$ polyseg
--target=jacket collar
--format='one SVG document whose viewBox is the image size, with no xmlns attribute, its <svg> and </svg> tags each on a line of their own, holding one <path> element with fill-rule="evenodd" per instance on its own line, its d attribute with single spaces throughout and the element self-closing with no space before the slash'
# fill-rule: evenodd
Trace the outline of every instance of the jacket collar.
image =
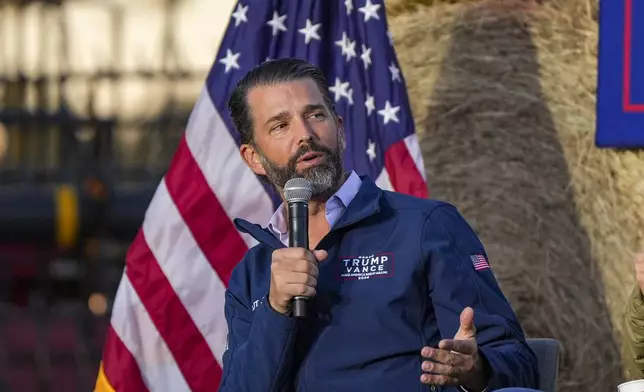
<svg viewBox="0 0 644 392">
<path fill-rule="evenodd" d="M 336 224 L 331 231 L 334 231 L 351 226 L 379 212 L 380 210 L 380 205 L 384 192 L 368 177 L 365 175 L 361 176 L 362 184 L 358 192 Z M 238 231 L 249 234 L 259 242 L 269 246 L 274 249 L 283 248 L 284 244 L 271 233 L 268 229 L 240 218 L 235 218 L 233 222 Z"/>
</svg>

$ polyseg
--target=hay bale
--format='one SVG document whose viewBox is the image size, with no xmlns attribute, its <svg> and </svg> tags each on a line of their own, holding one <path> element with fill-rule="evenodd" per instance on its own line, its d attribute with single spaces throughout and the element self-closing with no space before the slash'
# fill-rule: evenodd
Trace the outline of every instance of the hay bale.
<svg viewBox="0 0 644 392">
<path fill-rule="evenodd" d="M 597 34 L 596 3 L 587 0 L 501 1 L 458 4 L 437 0 L 429 6 L 411 7 L 410 1 L 398 0 L 389 6 L 389 22 L 407 84 L 427 170 L 431 196 L 453 202 L 470 221 L 486 245 L 497 276 L 529 336 L 554 337 L 562 342 L 564 349 L 560 377 L 560 391 L 613 390 L 623 379 L 619 350 L 621 313 L 627 293 L 632 288 L 631 258 L 636 249 L 644 249 L 644 153 L 631 151 L 598 150 L 594 145 Z"/>
</svg>

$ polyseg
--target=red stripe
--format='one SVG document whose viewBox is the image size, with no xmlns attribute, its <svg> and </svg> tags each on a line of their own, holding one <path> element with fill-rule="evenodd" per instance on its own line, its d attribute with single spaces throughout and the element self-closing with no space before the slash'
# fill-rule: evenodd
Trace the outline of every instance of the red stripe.
<svg viewBox="0 0 644 392">
<path fill-rule="evenodd" d="M 222 371 L 217 362 L 204 337 L 198 329 L 157 262 L 147 244 L 141 229 L 127 253 L 127 268 L 126 273 L 132 285 L 139 296 L 153 323 L 172 354 L 188 385 L 193 392 L 212 391 L 213 387 L 219 384 L 222 375 Z"/>
<path fill-rule="evenodd" d="M 625 0 L 624 37 L 624 57 L 623 74 L 624 78 L 623 83 L 623 110 L 626 112 L 644 112 L 644 104 L 633 104 L 631 101 L 631 84 L 632 38 L 632 22 L 633 18 L 632 7 L 632 0 Z"/>
<path fill-rule="evenodd" d="M 181 141 L 173 160 L 172 167 L 166 177 L 167 188 L 180 214 L 191 231 L 197 243 L 215 271 L 227 287 L 232 270 L 243 257 L 247 250 L 246 244 L 212 191 L 198 165 L 190 151 L 184 136 Z"/>
<path fill-rule="evenodd" d="M 423 198 L 427 198 L 429 194 L 427 186 L 412 157 L 408 150 L 404 140 L 400 141 L 390 146 L 385 155 L 385 167 L 395 191 Z"/>
<path fill-rule="evenodd" d="M 103 370 L 108 381 L 115 391 L 122 392 L 147 392 L 148 390 L 144 383 L 138 366 L 134 358 L 110 325 L 107 330 L 105 343 L 103 353 Z"/>
</svg>

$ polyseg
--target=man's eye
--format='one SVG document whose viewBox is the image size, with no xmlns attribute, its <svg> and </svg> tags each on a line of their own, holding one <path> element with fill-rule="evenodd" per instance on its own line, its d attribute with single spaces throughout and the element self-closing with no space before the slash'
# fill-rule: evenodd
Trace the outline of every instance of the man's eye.
<svg viewBox="0 0 644 392">
<path fill-rule="evenodd" d="M 285 127 L 286 129 L 287 124 L 283 123 L 282 123 L 275 125 L 272 129 L 271 127 L 271 131 L 279 131 L 284 129 Z"/>
<path fill-rule="evenodd" d="M 315 113 L 311 116 L 313 117 L 319 120 L 326 118 L 324 117 L 326 116 L 322 113 Z"/>
</svg>

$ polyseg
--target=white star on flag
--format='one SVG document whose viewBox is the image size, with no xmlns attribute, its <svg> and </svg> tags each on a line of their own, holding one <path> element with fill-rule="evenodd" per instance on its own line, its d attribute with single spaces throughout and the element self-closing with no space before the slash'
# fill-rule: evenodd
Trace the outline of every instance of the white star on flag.
<svg viewBox="0 0 644 392">
<path fill-rule="evenodd" d="M 352 57 L 356 57 L 355 45 L 355 41 L 351 41 L 348 37 L 346 33 L 347 32 L 343 32 L 341 40 L 335 41 L 335 45 L 342 47 L 342 55 L 347 57 L 346 58 L 347 63 Z"/>
<path fill-rule="evenodd" d="M 380 20 L 378 13 L 377 13 L 379 9 L 381 6 L 380 4 L 372 4 L 371 0 L 367 0 L 365 6 L 359 8 L 359 11 L 363 13 L 364 15 L 364 22 L 366 22 L 372 18 Z"/>
<path fill-rule="evenodd" d="M 398 67 L 393 63 L 390 64 L 389 69 L 391 73 L 392 81 L 401 81 L 400 75 L 400 71 Z"/>
<path fill-rule="evenodd" d="M 247 15 L 248 8 L 249 6 L 247 5 L 242 7 L 241 3 L 236 6 L 237 7 L 236 11 L 232 14 L 232 16 L 235 20 L 235 27 L 239 26 L 242 22 L 248 22 Z"/>
<path fill-rule="evenodd" d="M 400 110 L 400 106 L 392 107 L 389 101 L 387 100 L 384 108 L 378 111 L 378 115 L 379 114 L 383 116 L 383 121 L 385 125 L 389 123 L 389 121 L 393 121 L 397 123 L 399 122 L 399 120 L 397 116 L 397 112 Z"/>
<path fill-rule="evenodd" d="M 353 0 L 345 0 L 344 3 L 345 6 L 347 10 L 347 16 L 349 16 L 353 10 L 354 8 L 353 4 Z"/>
<path fill-rule="evenodd" d="M 367 154 L 371 162 L 376 158 L 376 146 L 374 142 L 370 140 L 369 139 L 368 145 Z"/>
<path fill-rule="evenodd" d="M 306 27 L 299 29 L 298 31 L 305 36 L 305 44 L 309 44 L 310 40 L 313 39 L 319 40 L 321 39 L 317 31 L 321 26 L 321 23 L 320 23 L 313 25 L 310 19 L 307 18 L 306 23 Z"/>
<path fill-rule="evenodd" d="M 273 17 L 269 22 L 268 20 L 267 24 L 272 27 L 272 35 L 275 36 L 280 31 L 284 31 L 285 33 L 287 29 L 284 23 L 287 17 L 287 13 L 281 16 L 280 17 L 276 10 L 273 13 Z"/>
<path fill-rule="evenodd" d="M 329 87 L 329 89 L 334 95 L 335 102 L 339 102 L 340 98 L 345 97 L 352 101 L 352 97 L 350 97 L 349 82 L 343 82 L 338 78 L 336 76 L 334 85 Z"/>
<path fill-rule="evenodd" d="M 369 65 L 371 65 L 371 48 L 367 48 L 366 45 L 362 44 L 362 53 L 360 57 L 364 64 L 365 69 L 368 69 Z"/>
<path fill-rule="evenodd" d="M 238 59 L 241 53 L 239 53 L 233 54 L 231 50 L 229 49 L 228 48 L 227 53 L 225 58 L 220 59 L 220 63 L 224 64 L 225 66 L 225 73 L 227 73 L 232 69 L 240 69 L 240 67 L 238 63 Z"/>
<path fill-rule="evenodd" d="M 365 106 L 367 109 L 367 115 L 370 115 L 375 108 L 375 103 L 374 96 L 367 94 L 367 99 L 365 102 Z"/>
</svg>

